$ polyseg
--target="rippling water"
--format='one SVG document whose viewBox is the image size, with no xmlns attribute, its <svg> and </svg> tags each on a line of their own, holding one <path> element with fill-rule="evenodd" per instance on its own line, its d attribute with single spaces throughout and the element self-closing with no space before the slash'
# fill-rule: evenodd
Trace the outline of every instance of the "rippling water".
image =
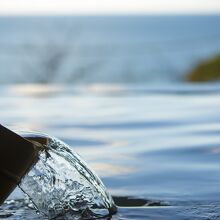
<svg viewBox="0 0 220 220">
<path fill-rule="evenodd" d="M 95 85 L 88 87 L 81 87 L 75 88 L 60 86 L 13 86 L 1 87 L 0 108 L 0 120 L 2 124 L 21 130 L 37 130 L 58 137 L 67 143 L 84 158 L 100 177 L 120 207 L 117 214 L 111 218 L 115 220 L 128 219 L 220 219 L 220 117 L 219 111 L 220 107 L 220 84 L 196 86 L 184 85 L 174 86 L 147 88 L 143 86 L 133 87 Z M 11 200 L 1 208 L 0 218 L 6 217 L 5 213 L 9 214 L 7 219 L 36 219 L 40 217 L 29 207 L 19 206 L 19 200 Z M 22 193 L 17 190 L 9 199 L 23 198 Z"/>
</svg>

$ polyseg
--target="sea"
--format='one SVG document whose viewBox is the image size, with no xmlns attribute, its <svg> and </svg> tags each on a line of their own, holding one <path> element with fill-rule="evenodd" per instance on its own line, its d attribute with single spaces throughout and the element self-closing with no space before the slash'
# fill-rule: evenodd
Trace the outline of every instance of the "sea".
<svg viewBox="0 0 220 220">
<path fill-rule="evenodd" d="M 176 16 L 98 16 L 34 17 L 0 17 L 0 84 L 19 83 L 67 83 L 71 85 L 81 84 L 102 83 L 141 83 L 150 84 L 183 82 L 186 74 L 199 62 L 220 52 L 220 16 Z"/>
<path fill-rule="evenodd" d="M 39 131 L 61 139 L 74 149 L 88 163 L 101 179 L 119 207 L 116 215 L 104 219 L 121 220 L 162 220 L 166 219 L 185 220 L 197 220 L 220 219 L 220 85 L 219 81 L 200 84 L 187 83 L 185 77 L 198 62 L 220 53 L 220 15 L 173 16 L 114 16 L 8 17 L 0 17 L 0 123 L 15 130 L 24 131 Z M 19 203 L 21 194 L 15 191 L 0 209 L 0 219 L 40 219 L 35 211 Z"/>
</svg>

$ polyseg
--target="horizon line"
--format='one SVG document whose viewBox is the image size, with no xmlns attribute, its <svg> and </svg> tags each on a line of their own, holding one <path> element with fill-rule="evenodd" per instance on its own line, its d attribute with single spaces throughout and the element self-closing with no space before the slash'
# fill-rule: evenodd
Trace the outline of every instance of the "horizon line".
<svg viewBox="0 0 220 220">
<path fill-rule="evenodd" d="M 74 16 L 220 16 L 220 11 L 206 12 L 201 12 L 195 11 L 197 12 L 159 12 L 147 13 L 149 12 L 143 13 L 134 12 L 120 13 L 9 13 L 1 14 L 0 12 L 0 17 L 44 17 L 44 16 L 49 17 L 62 17 L 67 16 L 65 17 Z"/>
</svg>

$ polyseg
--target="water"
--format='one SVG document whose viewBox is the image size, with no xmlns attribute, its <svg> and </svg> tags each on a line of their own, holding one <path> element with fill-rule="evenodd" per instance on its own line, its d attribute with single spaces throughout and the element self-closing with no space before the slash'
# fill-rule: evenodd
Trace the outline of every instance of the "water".
<svg viewBox="0 0 220 220">
<path fill-rule="evenodd" d="M 140 220 L 144 219 L 194 219 L 198 220 L 209 219 L 219 219 L 220 213 L 220 159 L 219 155 L 220 149 L 220 119 L 219 115 L 220 103 L 220 88 L 218 84 L 194 85 L 182 84 L 152 87 L 145 85 L 131 86 L 121 85 L 93 85 L 86 87 L 27 85 L 1 87 L 0 108 L 0 120 L 2 124 L 12 126 L 18 130 L 37 130 L 59 138 L 68 144 L 76 152 L 80 154 L 101 179 L 119 207 L 117 214 L 112 217 L 113 220 L 132 219 Z M 6 204 L 1 207 L 0 216 L 7 214 L 9 220 L 22 219 L 40 219 L 32 207 L 20 202 L 25 196 L 17 189 L 11 196 Z"/>
<path fill-rule="evenodd" d="M 67 215 L 71 219 L 89 219 L 106 216 L 116 213 L 116 209 L 113 200 L 106 190 L 100 179 L 89 169 L 85 162 L 64 143 L 54 138 L 44 137 L 49 140 L 44 152 L 40 153 L 39 161 L 29 173 L 23 179 L 20 187 L 29 197 L 31 201 L 38 210 L 49 218 L 54 218 L 58 216 L 64 216 L 67 220 Z"/>
<path fill-rule="evenodd" d="M 0 17 L 0 67 L 1 65 L 0 83 L 67 83 L 73 85 L 96 83 L 143 83 L 150 84 L 183 82 L 186 74 L 189 71 L 200 61 L 210 56 L 214 55 L 220 51 L 220 16 L 208 16 L 101 16 L 87 17 L 83 16 L 63 17 Z"/>
<path fill-rule="evenodd" d="M 117 214 L 103 219 L 121 220 L 170 219 L 184 220 L 189 219 L 220 219 L 220 156 L 220 119 L 219 115 L 220 103 L 220 82 L 200 85 L 190 84 L 184 81 L 187 72 L 201 60 L 220 52 L 220 16 L 141 16 L 85 17 L 74 17 L 0 17 L 0 84 L 0 123 L 11 126 L 16 130 L 36 130 L 55 136 L 67 143 L 75 152 L 79 153 L 103 181 L 118 207 Z M 39 219 L 39 215 L 18 188 L 0 209 L 0 217 L 12 220 L 21 219 Z M 41 210 L 48 211 L 39 200 L 35 202 Z M 70 218 L 67 212 L 61 219 Z M 66 190 L 61 190 L 62 198 Z"/>
</svg>

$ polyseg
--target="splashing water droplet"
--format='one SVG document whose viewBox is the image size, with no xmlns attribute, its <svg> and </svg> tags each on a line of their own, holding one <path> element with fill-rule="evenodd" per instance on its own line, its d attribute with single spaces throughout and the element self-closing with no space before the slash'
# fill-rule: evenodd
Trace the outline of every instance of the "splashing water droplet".
<svg viewBox="0 0 220 220">
<path fill-rule="evenodd" d="M 46 150 L 39 154 L 39 161 L 23 179 L 19 187 L 25 192 L 36 207 L 38 211 L 43 213 L 50 218 L 62 216 L 78 219 L 89 219 L 97 217 L 101 217 L 113 214 L 117 211 L 112 198 L 101 181 L 94 172 L 89 169 L 86 163 L 64 143 L 58 139 L 45 136 L 40 136 L 47 139 L 47 143 Z M 28 138 L 34 134 L 26 134 L 25 137 Z"/>
</svg>

